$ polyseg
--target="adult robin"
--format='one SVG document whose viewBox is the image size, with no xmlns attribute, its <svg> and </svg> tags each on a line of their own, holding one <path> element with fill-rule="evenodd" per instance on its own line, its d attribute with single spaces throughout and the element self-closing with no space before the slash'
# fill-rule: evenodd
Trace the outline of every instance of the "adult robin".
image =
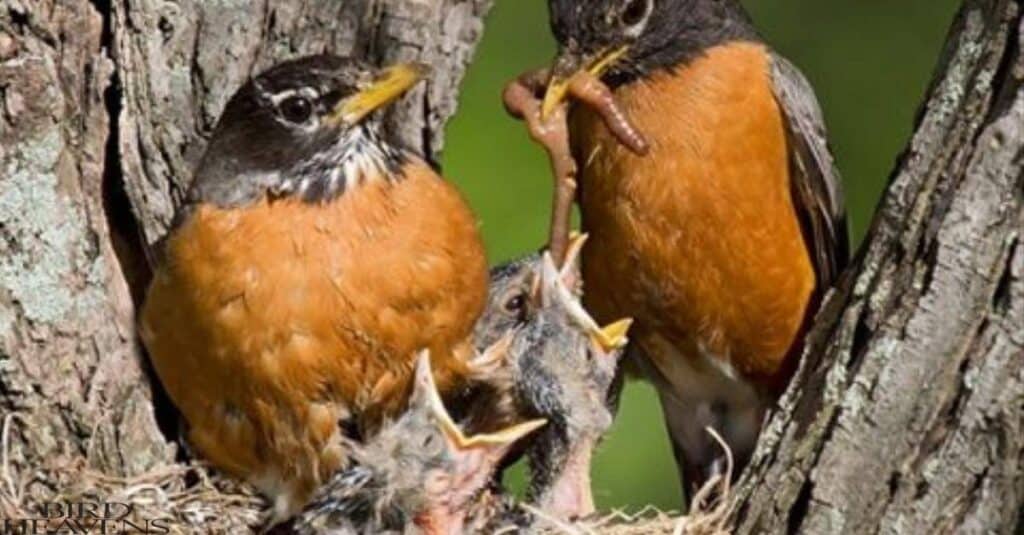
<svg viewBox="0 0 1024 535">
<path fill-rule="evenodd" d="M 594 106 L 573 106 L 568 117 L 573 154 L 579 165 L 582 224 L 591 237 L 582 255 L 587 305 L 600 322 L 631 315 L 636 321 L 632 334 L 634 360 L 656 385 L 681 472 L 692 490 L 724 467 L 722 452 L 704 428 L 709 425 L 723 435 L 740 461 L 751 455 L 765 413 L 791 376 L 809 318 L 848 260 L 849 248 L 841 184 L 827 144 L 824 123 L 813 90 L 799 71 L 762 41 L 737 0 L 549 0 L 553 32 L 559 44 L 541 108 L 541 117 L 554 115 L 570 93 L 596 80 L 610 89 L 616 105 L 647 142 L 635 146 Z"/>
<path fill-rule="evenodd" d="M 472 349 L 471 332 L 486 299 L 488 275 L 484 251 L 473 214 L 459 193 L 419 156 L 401 149 L 380 127 L 380 111 L 423 77 L 424 67 L 406 63 L 378 70 L 343 57 L 314 56 L 283 63 L 245 84 L 228 102 L 199 165 L 186 202 L 167 240 L 141 315 L 141 332 L 158 376 L 186 421 L 190 444 L 215 465 L 250 480 L 273 501 L 273 520 L 282 520 L 302 506 L 316 486 L 342 465 L 347 455 L 341 428 L 372 432 L 383 419 L 405 406 L 418 350 L 430 349 L 441 393 L 450 392 L 464 382 Z"/>
</svg>

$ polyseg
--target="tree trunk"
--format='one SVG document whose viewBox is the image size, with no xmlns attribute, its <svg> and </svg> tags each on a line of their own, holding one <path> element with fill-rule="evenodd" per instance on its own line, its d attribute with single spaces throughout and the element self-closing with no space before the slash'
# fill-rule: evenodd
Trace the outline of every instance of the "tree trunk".
<svg viewBox="0 0 1024 535">
<path fill-rule="evenodd" d="M 808 344 L 807 357 L 761 440 L 760 447 L 736 492 L 733 519 L 739 533 L 1020 533 L 1024 528 L 1024 245 L 1021 241 L 1024 222 L 1024 57 L 1021 52 L 1024 5 L 1018 0 L 966 0 L 953 28 L 915 134 L 899 163 L 857 262 L 823 308 Z"/>
<path fill-rule="evenodd" d="M 410 148 L 435 159 L 443 144 L 443 126 L 455 110 L 457 88 L 481 33 L 491 0 L 297 0 L 288 2 L 231 0 L 0 0 L 0 424 L 0 521 L 31 505 L 65 493 L 63 474 L 83 465 L 108 475 L 129 477 L 173 468 L 175 449 L 158 427 L 144 358 L 135 334 L 134 312 L 149 275 L 144 254 L 165 232 L 222 106 L 247 78 L 282 59 L 323 52 L 355 56 L 377 65 L 411 59 L 433 66 L 432 77 L 390 115 L 388 124 Z"/>
</svg>

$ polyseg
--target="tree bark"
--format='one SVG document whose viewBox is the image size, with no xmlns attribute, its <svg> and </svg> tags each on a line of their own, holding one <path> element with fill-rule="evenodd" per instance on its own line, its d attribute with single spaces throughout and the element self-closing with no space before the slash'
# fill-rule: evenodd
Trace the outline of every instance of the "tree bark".
<svg viewBox="0 0 1024 535">
<path fill-rule="evenodd" d="M 1017 0 L 967 0 L 956 20 L 913 138 L 898 164 L 861 253 L 819 315 L 800 370 L 763 435 L 758 451 L 735 493 L 733 521 L 738 533 L 1020 533 L 1024 528 L 1024 245 L 1020 242 L 1024 224 L 1024 61 L 1021 51 L 1024 4 Z"/>
<path fill-rule="evenodd" d="M 134 307 L 144 290 L 149 271 L 143 255 L 165 232 L 222 106 L 245 79 L 281 60 L 316 53 L 349 55 L 377 64 L 414 60 L 433 66 L 433 75 L 388 116 L 388 125 L 408 147 L 435 160 L 443 146 L 443 126 L 455 110 L 457 89 L 481 33 L 491 0 L 298 0 L 286 2 L 243 0 L 0 0 L 0 425 L 0 519 L 12 517 L 10 510 L 59 495 L 65 482 L 53 480 L 60 466 L 85 466 L 112 476 L 131 476 L 166 468 L 175 462 L 175 450 L 158 425 L 144 358 L 135 334 Z"/>
</svg>

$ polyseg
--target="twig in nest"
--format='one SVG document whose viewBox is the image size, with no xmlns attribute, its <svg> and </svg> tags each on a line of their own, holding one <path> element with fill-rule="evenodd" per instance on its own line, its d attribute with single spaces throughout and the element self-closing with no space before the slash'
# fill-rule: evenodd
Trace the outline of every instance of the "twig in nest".
<svg viewBox="0 0 1024 535">
<path fill-rule="evenodd" d="M 571 207 L 576 194 L 578 167 L 572 155 L 568 127 L 568 103 L 560 105 L 547 117 L 542 117 L 540 96 L 544 92 L 550 71 L 543 69 L 525 73 L 508 84 L 503 94 L 503 99 L 506 109 L 510 115 L 526 121 L 531 138 L 542 146 L 548 154 L 555 182 L 555 189 L 549 238 L 549 249 L 557 266 L 563 266 L 566 257 L 571 223 Z M 583 71 L 569 81 L 569 94 L 598 114 L 604 123 L 620 142 L 638 155 L 645 155 L 649 149 L 648 143 L 618 106 L 610 89 L 594 75 Z"/>
<path fill-rule="evenodd" d="M 19 485 L 16 485 L 11 475 L 10 464 L 9 435 L 15 419 L 21 419 L 21 417 L 13 412 L 5 416 L 0 434 L 0 465 L 2 465 L 3 478 L 8 490 L 8 494 L 13 502 L 12 506 L 16 506 L 20 505 L 22 498 L 22 493 Z"/>
<path fill-rule="evenodd" d="M 537 519 L 542 520 L 566 535 L 588 535 L 594 532 L 581 527 L 576 527 L 546 513 L 540 509 L 524 503 L 518 505 Z"/>
<path fill-rule="evenodd" d="M 689 514 L 679 520 L 674 531 L 674 535 L 725 535 L 727 532 L 725 528 L 731 508 L 730 499 L 732 474 L 734 469 L 734 460 L 732 452 L 729 446 L 712 427 L 704 428 L 719 444 L 726 456 L 726 474 L 719 474 L 707 481 L 701 489 L 696 493 L 691 502 Z"/>
</svg>

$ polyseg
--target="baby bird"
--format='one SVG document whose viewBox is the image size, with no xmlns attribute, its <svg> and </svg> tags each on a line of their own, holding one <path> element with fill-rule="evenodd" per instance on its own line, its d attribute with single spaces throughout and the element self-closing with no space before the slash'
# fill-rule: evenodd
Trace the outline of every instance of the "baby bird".
<svg viewBox="0 0 1024 535">
<path fill-rule="evenodd" d="M 506 414 L 505 419 L 546 418 L 550 424 L 528 443 L 524 452 L 513 452 L 511 463 L 517 453 L 525 453 L 529 460 L 532 477 L 528 498 L 546 512 L 567 519 L 581 518 L 595 511 L 589 480 L 592 453 L 612 423 L 613 411 L 621 385 L 616 371 L 631 321 L 623 320 L 601 329 L 583 308 L 576 290 L 579 279 L 578 255 L 587 237 L 575 236 L 569 246 L 565 267 L 558 269 L 548 253 L 528 257 L 493 270 L 489 303 L 476 329 L 477 345 L 493 344 L 504 333 L 511 332 L 505 365 L 492 383 L 500 386 L 501 394 L 491 406 Z"/>
<path fill-rule="evenodd" d="M 417 362 L 413 393 L 406 412 L 362 446 L 353 446 L 354 465 L 336 474 L 318 493 L 313 502 L 296 520 L 295 531 L 301 535 L 326 534 L 350 535 L 390 533 L 457 534 L 472 530 L 466 524 L 469 515 L 477 510 L 479 502 L 487 500 L 486 488 L 498 464 L 513 444 L 544 425 L 546 420 L 537 419 L 514 425 L 498 432 L 467 437 L 454 422 L 443 404 L 433 377 L 428 352 L 423 352 Z"/>
</svg>

